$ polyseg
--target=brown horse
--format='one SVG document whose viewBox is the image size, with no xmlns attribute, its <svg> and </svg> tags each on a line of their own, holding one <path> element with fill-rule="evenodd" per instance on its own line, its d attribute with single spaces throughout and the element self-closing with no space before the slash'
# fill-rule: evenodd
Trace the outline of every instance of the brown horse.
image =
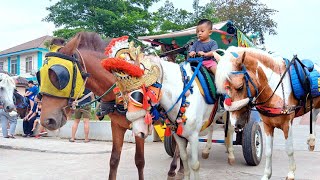
<svg viewBox="0 0 320 180">
<path fill-rule="evenodd" d="M 310 111 L 310 97 L 302 99 L 308 101 L 301 104 L 294 94 L 299 87 L 296 86 L 292 89 L 289 74 L 287 70 L 286 63 L 281 57 L 274 57 L 261 50 L 246 48 L 238 48 L 230 47 L 217 66 L 216 81 L 219 92 L 226 93 L 231 97 L 225 100 L 225 109 L 231 112 L 230 119 L 233 125 L 239 124 L 243 115 L 247 114 L 251 106 L 255 106 L 259 112 L 264 124 L 266 143 L 266 162 L 264 174 L 262 179 L 270 179 L 272 174 L 272 154 L 274 129 L 278 128 L 283 131 L 285 138 L 286 150 L 289 160 L 289 172 L 286 179 L 294 179 L 296 167 L 294 157 L 292 130 L 292 119 Z M 314 95 L 312 106 L 313 110 L 312 112 L 313 126 L 310 130 L 310 135 L 308 141 L 309 149 L 313 151 L 315 144 L 315 129 L 316 116 L 320 111 L 320 96 Z M 320 66 L 314 65 L 314 70 L 320 73 Z"/>
<path fill-rule="evenodd" d="M 82 67 L 86 67 L 87 73 L 90 74 L 85 86 L 97 95 L 101 96 L 104 93 L 116 82 L 112 74 L 104 69 L 100 64 L 100 60 L 106 58 L 104 52 L 107 42 L 103 41 L 97 33 L 81 32 L 73 38 L 60 49 L 58 53 L 68 56 L 76 55 Z M 70 110 L 69 108 L 65 108 L 68 104 L 68 99 L 51 96 L 43 94 L 42 103 L 42 110 L 40 119 L 42 125 L 50 130 L 56 130 L 63 126 L 67 120 L 67 114 Z M 116 111 L 114 111 L 108 114 L 111 119 L 112 135 L 113 144 L 111 157 L 110 160 L 110 164 L 109 179 L 116 179 L 116 176 L 121 154 L 125 133 L 129 128 L 129 124 L 124 115 L 122 115 Z M 135 139 L 136 143 L 135 163 L 138 170 L 139 180 L 144 179 L 143 171 L 145 163 L 144 154 L 144 139 L 136 137 Z M 102 103 L 114 101 L 115 97 L 114 93 L 109 93 L 100 99 Z M 53 73 L 49 71 L 49 76 L 53 84 L 57 83 L 57 79 Z M 48 82 L 40 82 L 43 84 Z"/>
<path fill-rule="evenodd" d="M 20 94 L 19 94 L 17 90 L 15 90 L 14 93 L 14 101 L 15 99 L 14 103 L 18 114 L 20 118 L 24 118 L 27 114 L 30 109 L 29 103 L 28 99 Z"/>
</svg>

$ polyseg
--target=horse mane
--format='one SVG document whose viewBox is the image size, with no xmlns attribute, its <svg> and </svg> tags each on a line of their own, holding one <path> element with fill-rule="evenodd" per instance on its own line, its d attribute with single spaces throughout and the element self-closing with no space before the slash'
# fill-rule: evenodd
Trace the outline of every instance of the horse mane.
<svg viewBox="0 0 320 180">
<path fill-rule="evenodd" d="M 50 45 L 54 45 L 63 46 L 65 44 L 65 40 L 61 38 L 53 38 L 50 43 Z"/>
<path fill-rule="evenodd" d="M 25 97 L 23 96 L 19 93 L 17 89 L 15 89 L 14 92 L 14 96 L 18 99 L 22 99 Z"/>
<path fill-rule="evenodd" d="M 81 38 L 80 43 L 78 47 L 80 49 L 85 49 L 100 52 L 104 53 L 105 49 L 109 42 L 104 41 L 99 34 L 98 34 L 94 32 L 80 32 L 76 35 L 80 35 Z"/>
<path fill-rule="evenodd" d="M 73 37 L 77 37 L 75 36 L 80 35 L 80 43 L 78 47 L 78 49 L 84 49 L 104 53 L 105 49 L 109 42 L 102 39 L 100 35 L 94 32 L 79 32 L 78 34 Z M 56 37 L 51 40 L 50 45 L 53 45 L 64 46 L 66 42 L 66 39 Z"/>
<path fill-rule="evenodd" d="M 245 52 L 245 58 L 248 59 L 248 58 L 255 59 L 265 66 L 271 68 L 269 69 L 273 69 L 275 67 L 279 67 L 275 65 L 283 65 L 283 61 L 282 57 L 279 57 L 273 56 L 268 53 L 267 52 L 260 49 L 255 48 L 251 48 L 237 47 L 231 46 L 226 50 L 225 55 L 224 54 L 218 64 L 216 74 L 216 80 L 215 80 L 218 91 L 218 92 L 222 93 L 226 93 L 224 86 L 225 81 L 230 79 L 231 72 L 235 71 L 232 61 L 236 59 L 232 53 L 236 53 L 240 57 L 236 58 L 241 60 Z"/>
</svg>

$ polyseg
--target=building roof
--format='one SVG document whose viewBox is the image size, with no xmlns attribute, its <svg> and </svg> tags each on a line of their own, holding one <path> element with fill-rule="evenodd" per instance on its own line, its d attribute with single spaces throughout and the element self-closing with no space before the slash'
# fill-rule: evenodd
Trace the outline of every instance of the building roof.
<svg viewBox="0 0 320 180">
<path fill-rule="evenodd" d="M 48 41 L 49 41 L 54 37 L 50 36 L 46 35 L 46 36 L 41 37 L 27 42 L 14 47 L 12 47 L 8 49 L 4 50 L 0 52 L 0 55 L 8 54 L 10 53 L 17 52 L 29 49 L 40 48 L 46 48 L 45 46 L 45 42 Z"/>
</svg>

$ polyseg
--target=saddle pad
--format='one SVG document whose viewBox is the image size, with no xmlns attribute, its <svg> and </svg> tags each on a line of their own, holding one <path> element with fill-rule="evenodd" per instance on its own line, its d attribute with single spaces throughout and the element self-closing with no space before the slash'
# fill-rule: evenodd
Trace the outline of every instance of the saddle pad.
<svg viewBox="0 0 320 180">
<path fill-rule="evenodd" d="M 201 72 L 205 78 L 207 84 L 209 88 L 209 90 L 211 94 L 211 95 L 214 100 L 217 99 L 216 96 L 215 78 L 214 76 L 206 67 L 202 66 L 200 69 Z"/>
<path fill-rule="evenodd" d="M 207 82 L 208 78 L 205 73 L 202 73 L 203 69 L 206 70 L 207 69 L 204 69 L 206 67 L 201 67 L 202 70 L 199 71 L 197 75 L 197 77 L 201 85 L 202 89 L 204 93 L 204 97 L 207 104 L 214 104 L 216 100 L 215 97 L 216 96 L 212 96 L 211 91 L 209 87 L 210 87 L 210 83 L 211 85 L 213 84 L 214 86 L 214 84 L 210 76 L 209 77 L 211 81 L 211 83 Z M 193 71 L 194 71 L 196 67 L 193 66 L 191 67 Z M 209 74 L 207 71 L 207 75 Z M 213 89 L 212 87 L 211 89 Z"/>
<path fill-rule="evenodd" d="M 308 60 L 302 60 L 303 65 L 307 67 L 303 67 L 298 61 L 296 61 L 291 65 L 289 70 L 291 82 L 292 89 L 294 94 L 294 97 L 299 100 L 301 100 L 305 98 L 311 89 L 311 93 L 312 97 L 316 97 L 320 96 L 319 88 L 320 86 L 319 84 L 320 74 L 315 68 L 314 70 L 314 65 L 312 61 Z M 285 59 L 286 63 L 290 62 L 286 59 Z"/>
<path fill-rule="evenodd" d="M 320 96 L 320 73 L 318 71 L 314 70 L 311 72 L 310 73 L 311 89 L 311 91 L 312 97 L 316 97 Z"/>
</svg>

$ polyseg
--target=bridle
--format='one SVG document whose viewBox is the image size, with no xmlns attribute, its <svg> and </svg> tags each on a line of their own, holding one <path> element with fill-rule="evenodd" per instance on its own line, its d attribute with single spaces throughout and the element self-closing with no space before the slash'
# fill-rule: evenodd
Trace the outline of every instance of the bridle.
<svg viewBox="0 0 320 180">
<path fill-rule="evenodd" d="M 298 107 L 285 107 L 285 105 L 284 104 L 282 108 L 276 108 L 264 107 L 263 105 L 269 101 L 274 95 L 278 88 L 279 88 L 280 84 L 283 86 L 283 80 L 291 65 L 293 61 L 294 60 L 298 58 L 295 55 L 293 59 L 289 64 L 287 61 L 287 65 L 286 69 L 282 75 L 274 91 L 273 92 L 266 100 L 259 102 L 256 101 L 265 89 L 264 87 L 259 93 L 259 91 L 256 84 L 254 83 L 247 70 L 244 64 L 242 64 L 242 68 L 241 71 L 234 71 L 230 73 L 233 74 L 242 74 L 244 75 L 247 92 L 247 96 L 249 99 L 249 100 L 248 104 L 250 108 L 256 107 L 257 110 L 260 111 L 260 112 L 265 110 L 266 108 L 270 110 L 271 108 L 271 111 L 274 110 L 277 112 L 276 114 L 268 113 L 268 115 L 274 115 L 274 116 L 282 114 L 289 114 L 293 112 Z M 255 92 L 255 96 L 252 96 L 251 89 L 250 91 L 249 83 L 251 83 L 254 88 Z M 282 86 L 282 89 L 283 91 L 283 87 Z M 261 112 L 264 113 L 266 112 Z"/>
<path fill-rule="evenodd" d="M 234 71 L 230 73 L 234 75 L 241 74 L 243 74 L 245 79 L 245 83 L 247 91 L 247 96 L 249 99 L 249 105 L 250 103 L 252 107 L 253 106 L 257 103 L 254 102 L 256 98 L 256 97 L 259 93 L 257 86 L 256 86 L 251 77 L 250 77 L 248 72 L 245 66 L 243 64 L 242 66 L 242 70 L 240 71 Z M 251 89 L 250 91 L 249 83 L 251 83 L 254 88 L 256 96 L 252 96 Z"/>
</svg>

